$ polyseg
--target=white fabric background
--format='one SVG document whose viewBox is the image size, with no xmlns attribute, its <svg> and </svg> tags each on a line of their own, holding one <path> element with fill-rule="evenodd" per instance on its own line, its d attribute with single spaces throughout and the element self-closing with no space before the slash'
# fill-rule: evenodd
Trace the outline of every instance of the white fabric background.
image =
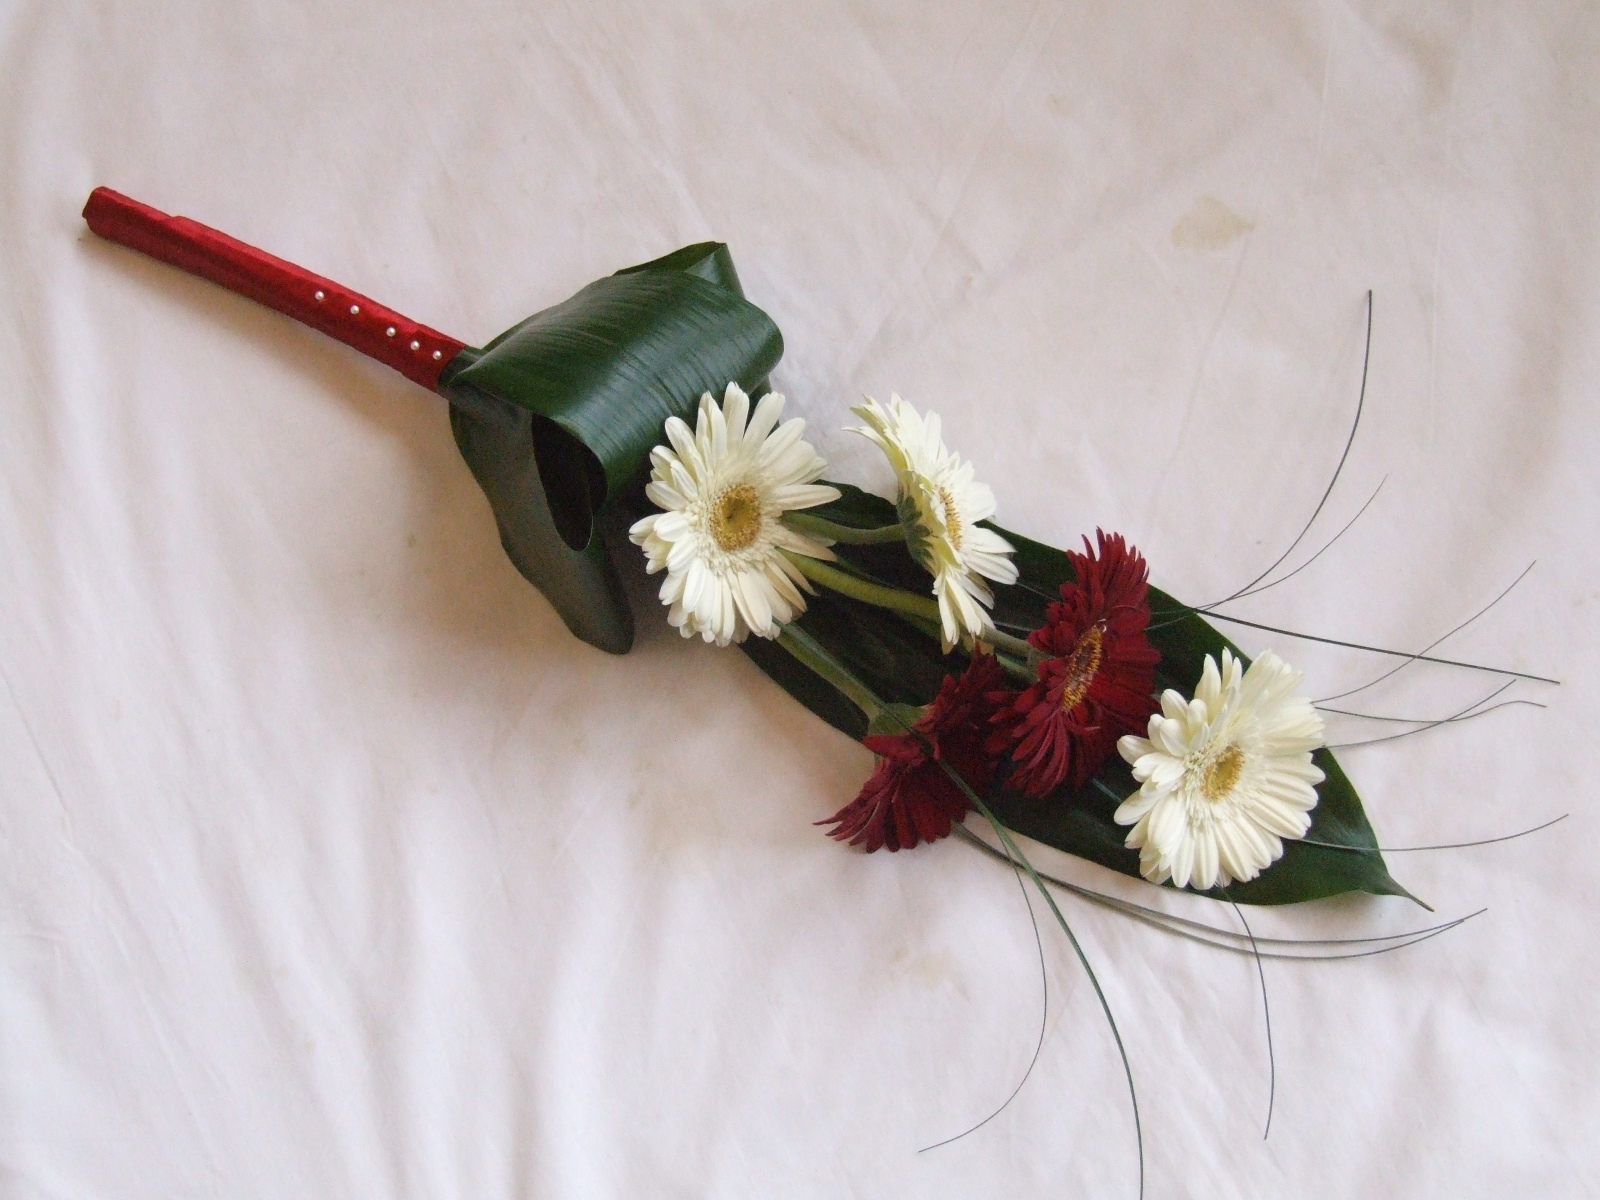
<svg viewBox="0 0 1600 1200">
<path fill-rule="evenodd" d="M 1596 198 L 1600 13 L 1590 4 L 516 3 L 15 0 L 0 9 L 0 1194 L 19 1197 L 941 1197 L 1136 1194 L 1133 1124 L 1109 1032 L 1063 938 L 1045 926 L 1051 1010 L 1041 1061 L 1014 1104 L 977 1134 L 918 1155 L 991 1111 L 1021 1076 L 1038 1030 L 1040 982 L 1031 929 L 1012 877 L 962 844 L 862 857 L 811 826 L 854 794 L 872 758 L 804 713 L 743 658 L 672 636 L 639 576 L 640 645 L 619 659 L 578 644 L 505 560 L 437 397 L 274 314 L 88 235 L 78 209 L 97 183 L 218 227 L 476 343 L 600 275 L 702 238 L 729 241 L 749 295 L 781 324 L 788 350 L 776 378 L 840 477 L 887 486 L 870 446 L 840 431 L 861 391 L 931 406 L 1000 497 L 1002 523 L 1062 545 L 1102 524 L 1134 539 L 1167 589 L 1197 602 L 1228 593 L 1273 560 L 1308 517 L 1336 460 L 1358 393 L 1366 289 L 1377 294 L 1367 419 L 1319 533 L 1331 534 L 1385 478 L 1373 509 L 1311 570 L 1231 611 L 1270 623 L 1416 650 L 1488 601 L 1535 558 L 1524 585 L 1440 651 L 1563 678 L 1503 696 L 1542 702 L 1344 757 L 1388 845 L 1493 836 L 1571 811 L 1558 829 L 1501 847 L 1392 857 L 1395 875 L 1447 916 L 1488 913 L 1416 950 L 1347 964 L 1266 964 L 1279 1075 L 1271 1139 L 1262 1141 L 1268 1082 L 1256 968 L 1074 902 L 1066 906 L 1117 1012 L 1140 1090 L 1152 1197 L 1581 1196 L 1599 1191 L 1593 775 L 1600 276 Z M 1428 922 L 1404 901 L 1351 898 L 1256 916 L 1258 933 L 1364 936 Z M 1488 676 L 1415 667 L 1356 699 L 1374 713 L 1447 715 L 1494 686 Z M 1385 664 L 1241 629 L 1308 668 L 1318 696 L 1354 686 Z M 1231 913 L 1038 852 L 1082 882 L 1228 926 Z M 1337 740 L 1387 731 L 1347 720 Z"/>
</svg>

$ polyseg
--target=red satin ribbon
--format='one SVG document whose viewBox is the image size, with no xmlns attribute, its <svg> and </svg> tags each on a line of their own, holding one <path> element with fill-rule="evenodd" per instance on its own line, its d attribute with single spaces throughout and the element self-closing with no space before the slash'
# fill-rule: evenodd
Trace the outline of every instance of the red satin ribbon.
<svg viewBox="0 0 1600 1200">
<path fill-rule="evenodd" d="M 90 194 L 83 215 L 91 230 L 100 236 L 139 251 L 247 297 L 338 340 L 434 391 L 442 371 L 466 344 L 405 317 L 352 290 L 187 218 L 173 217 L 102 186 Z"/>
</svg>

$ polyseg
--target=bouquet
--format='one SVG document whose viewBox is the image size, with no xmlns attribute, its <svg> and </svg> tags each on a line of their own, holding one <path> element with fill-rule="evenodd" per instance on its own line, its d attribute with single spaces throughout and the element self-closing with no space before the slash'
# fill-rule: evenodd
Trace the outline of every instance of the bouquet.
<svg viewBox="0 0 1600 1200">
<path fill-rule="evenodd" d="M 1057 550 L 995 523 L 996 499 L 970 462 L 947 446 L 939 418 L 894 396 L 856 406 L 857 430 L 884 454 L 897 482 L 893 499 L 836 480 L 767 382 L 784 349 L 773 321 L 744 296 L 727 246 L 704 242 L 604 278 L 476 348 L 399 315 L 358 293 L 199 225 L 98 188 L 84 210 L 94 232 L 198 274 L 333 336 L 447 398 L 456 445 L 492 505 L 505 553 L 579 638 L 613 654 L 629 650 L 635 627 L 618 572 L 618 555 L 642 553 L 671 626 L 714 647 L 738 647 L 798 702 L 878 755 L 872 775 L 821 824 L 831 837 L 867 852 L 908 850 L 955 834 L 1002 858 L 1036 887 L 1093 981 L 1094 973 L 1053 896 L 1052 884 L 1208 944 L 1262 956 L 1265 952 L 1246 925 L 1243 936 L 1049 878 L 1033 868 L 1016 835 L 1166 888 L 1193 892 L 1233 905 L 1284 905 L 1353 891 L 1414 899 L 1391 875 L 1358 794 L 1325 743 L 1323 718 L 1297 669 L 1271 650 L 1249 659 L 1214 626 L 1215 606 L 1189 607 L 1151 584 L 1146 559 L 1123 534 L 1096 529 L 1077 549 Z M 1302 538 L 1230 600 L 1269 587 Z M 1378 940 L 1394 949 L 1460 924 L 1455 920 Z M 1431 656 L 1360 646 L 1397 660 L 1490 669 Z M 1317 942 L 1324 957 L 1346 954 L 1337 943 Z M 627 527 L 627 541 L 604 536 L 615 523 Z M 1488 712 L 1483 700 L 1450 719 Z M 1510 679 L 1541 677 L 1495 668 Z"/>
</svg>

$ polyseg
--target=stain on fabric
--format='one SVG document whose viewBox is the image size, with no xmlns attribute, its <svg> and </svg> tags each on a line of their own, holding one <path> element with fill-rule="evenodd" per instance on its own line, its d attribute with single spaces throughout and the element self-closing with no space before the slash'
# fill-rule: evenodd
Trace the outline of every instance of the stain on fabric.
<svg viewBox="0 0 1600 1200">
<path fill-rule="evenodd" d="M 1177 248 L 1190 250 L 1215 250 L 1223 248 L 1254 227 L 1254 223 L 1247 220 L 1215 197 L 1207 195 L 1201 197 L 1195 204 L 1175 225 L 1172 232 L 1172 241 Z"/>
</svg>

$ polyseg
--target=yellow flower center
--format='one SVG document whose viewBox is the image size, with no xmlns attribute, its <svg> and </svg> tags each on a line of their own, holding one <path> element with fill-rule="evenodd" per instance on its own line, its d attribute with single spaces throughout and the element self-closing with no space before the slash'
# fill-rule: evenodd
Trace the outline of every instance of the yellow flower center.
<svg viewBox="0 0 1600 1200">
<path fill-rule="evenodd" d="M 939 485 L 936 490 L 942 508 L 947 540 L 954 551 L 961 552 L 963 539 L 960 516 L 953 496 L 947 487 Z"/>
<path fill-rule="evenodd" d="M 1102 660 L 1103 646 L 1103 635 L 1100 626 L 1096 625 L 1091 627 L 1082 635 L 1068 658 L 1061 701 L 1062 712 L 1069 712 L 1081 703 L 1089 690 Z"/>
<path fill-rule="evenodd" d="M 1216 801 L 1230 793 L 1239 780 L 1246 758 L 1237 745 L 1230 744 L 1205 767 L 1201 788 L 1207 800 Z"/>
<path fill-rule="evenodd" d="M 754 486 L 748 483 L 742 483 L 724 489 L 717 495 L 710 508 L 710 531 L 718 547 L 725 552 L 731 553 L 746 549 L 756 541 L 762 529 L 762 507 L 760 494 Z"/>
</svg>

